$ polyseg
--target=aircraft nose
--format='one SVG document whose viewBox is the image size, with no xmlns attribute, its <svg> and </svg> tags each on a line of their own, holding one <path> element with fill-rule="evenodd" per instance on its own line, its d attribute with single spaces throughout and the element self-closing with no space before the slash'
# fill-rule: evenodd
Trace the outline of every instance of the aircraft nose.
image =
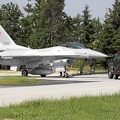
<svg viewBox="0 0 120 120">
<path fill-rule="evenodd" d="M 104 58 L 108 57 L 108 56 L 100 52 L 94 51 L 95 50 L 90 50 L 89 53 L 89 58 Z"/>
</svg>

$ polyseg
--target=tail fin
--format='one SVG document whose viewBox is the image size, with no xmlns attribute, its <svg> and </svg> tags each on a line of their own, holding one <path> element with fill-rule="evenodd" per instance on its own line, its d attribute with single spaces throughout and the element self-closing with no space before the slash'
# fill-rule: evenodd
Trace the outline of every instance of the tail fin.
<svg viewBox="0 0 120 120">
<path fill-rule="evenodd" d="M 0 50 L 4 50 L 5 46 L 16 45 L 12 39 L 11 38 L 2 27 L 0 24 Z"/>
</svg>

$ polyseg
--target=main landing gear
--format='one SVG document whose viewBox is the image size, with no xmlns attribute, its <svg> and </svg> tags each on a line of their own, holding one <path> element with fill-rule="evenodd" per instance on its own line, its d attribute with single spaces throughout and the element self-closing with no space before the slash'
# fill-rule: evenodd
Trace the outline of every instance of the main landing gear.
<svg viewBox="0 0 120 120">
<path fill-rule="evenodd" d="M 65 78 L 68 78 L 69 76 L 68 72 L 67 74 L 66 72 L 64 75 Z"/>
<path fill-rule="evenodd" d="M 68 78 L 69 76 L 69 74 L 65 72 L 64 73 L 63 77 Z M 60 72 L 60 76 L 62 76 L 62 72 Z"/>
<path fill-rule="evenodd" d="M 28 70 L 23 70 L 21 74 L 23 74 L 21 75 L 25 77 L 28 76 Z"/>
</svg>

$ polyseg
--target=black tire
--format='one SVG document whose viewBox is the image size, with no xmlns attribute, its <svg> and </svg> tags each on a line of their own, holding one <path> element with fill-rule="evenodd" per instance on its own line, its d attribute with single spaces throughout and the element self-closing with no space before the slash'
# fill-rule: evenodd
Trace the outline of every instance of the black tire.
<svg viewBox="0 0 120 120">
<path fill-rule="evenodd" d="M 23 70 L 22 72 L 22 76 L 26 76 L 24 77 L 28 76 L 28 71 L 27 70 Z"/>
<path fill-rule="evenodd" d="M 41 77 L 46 77 L 46 75 L 41 75 Z"/>
<path fill-rule="evenodd" d="M 114 75 L 114 79 L 118 79 L 119 76 L 118 75 Z"/>
<path fill-rule="evenodd" d="M 83 74 L 83 71 L 82 70 L 78 70 L 78 74 L 81 75 Z"/>
<path fill-rule="evenodd" d="M 69 76 L 68 72 L 67 74 L 66 72 L 64 75 L 65 78 L 68 78 Z"/>
<path fill-rule="evenodd" d="M 109 79 L 113 79 L 114 75 L 115 74 L 112 74 L 108 69 L 108 77 Z"/>
</svg>

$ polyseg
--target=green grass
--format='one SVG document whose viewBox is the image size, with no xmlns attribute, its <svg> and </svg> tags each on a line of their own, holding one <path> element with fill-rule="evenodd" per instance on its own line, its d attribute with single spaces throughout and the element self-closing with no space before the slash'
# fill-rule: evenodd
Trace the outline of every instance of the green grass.
<svg viewBox="0 0 120 120">
<path fill-rule="evenodd" d="M 88 96 L 77 98 L 72 98 L 57 100 L 42 100 L 27 102 L 22 103 L 19 105 L 12 105 L 8 107 L 2 108 L 0 108 L 0 120 L 6 119 L 21 120 L 120 120 L 120 94 L 116 94 L 114 95 L 110 95 L 94 97 L 88 97 Z"/>
<path fill-rule="evenodd" d="M 45 82 L 45 80 L 43 81 L 44 80 L 39 80 L 34 78 L 24 77 L 20 76 L 22 77 L 16 77 L 18 76 L 14 77 L 9 77 L 11 76 L 7 77 L 1 77 L 0 80 L 0 85 L 8 85 L 21 84 L 35 83 L 38 82 Z"/>
</svg>

